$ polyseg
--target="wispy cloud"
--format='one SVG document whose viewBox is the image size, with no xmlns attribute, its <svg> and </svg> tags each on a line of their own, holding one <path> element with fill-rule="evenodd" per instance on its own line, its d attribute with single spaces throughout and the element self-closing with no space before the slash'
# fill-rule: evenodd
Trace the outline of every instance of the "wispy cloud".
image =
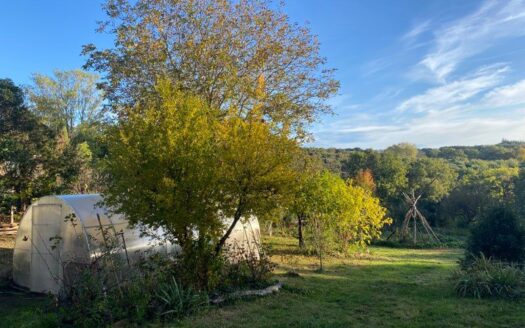
<svg viewBox="0 0 525 328">
<path fill-rule="evenodd" d="M 397 39 L 399 51 L 371 61 L 364 65 L 364 76 L 373 74 L 377 79 L 369 79 L 367 88 L 377 82 L 375 93 L 369 92 L 363 97 L 356 91 L 352 97 L 339 97 L 333 100 L 336 116 L 317 125 L 314 132 L 316 139 L 314 145 L 336 147 L 385 148 L 398 142 L 411 142 L 423 147 L 437 147 L 447 145 L 469 145 L 497 143 L 503 138 L 525 140 L 525 77 L 519 67 L 525 67 L 525 58 L 518 54 L 524 50 L 523 43 L 525 35 L 525 0 L 494 1 L 488 0 L 473 12 L 443 24 L 439 17 L 420 20 Z M 406 80 L 407 72 L 411 72 L 415 79 Z M 433 83 L 422 83 L 422 79 Z"/>
<path fill-rule="evenodd" d="M 392 125 L 368 125 L 366 126 L 362 126 L 349 128 L 345 128 L 339 129 L 339 132 L 346 133 L 360 133 L 367 132 L 365 133 L 383 132 L 394 131 L 399 130 L 399 127 L 396 127 Z"/>
<path fill-rule="evenodd" d="M 392 66 L 393 64 L 393 56 L 386 56 L 388 57 L 383 57 L 374 59 L 368 62 L 363 65 L 362 70 L 362 74 L 365 78 L 375 74 L 388 68 Z"/>
<path fill-rule="evenodd" d="M 431 20 L 426 20 L 413 25 L 413 26 L 410 30 L 401 37 L 401 41 L 410 44 L 414 43 L 417 39 L 419 37 L 423 34 L 430 30 L 431 24 Z"/>
<path fill-rule="evenodd" d="M 445 110 L 452 108 L 467 101 L 477 95 L 499 84 L 502 80 L 503 74 L 509 70 L 508 66 L 500 64 L 480 68 L 474 73 L 466 77 L 446 84 L 438 87 L 430 88 L 422 94 L 414 96 L 404 101 L 397 107 L 397 111 L 402 112 L 411 111 L 416 113 L 429 112 L 433 112 Z"/>
<path fill-rule="evenodd" d="M 315 144 L 319 146 L 327 146 L 345 148 L 359 147 L 364 148 L 385 148 L 393 144 L 401 142 L 410 142 L 422 147 L 439 147 L 449 145 L 468 145 L 491 144 L 499 142 L 503 139 L 525 140 L 525 132 L 523 128 L 525 124 L 525 108 L 512 111 L 508 117 L 503 117 L 495 115 L 475 118 L 458 112 L 451 115 L 427 115 L 421 118 L 408 120 L 401 124 L 373 125 L 362 125 L 354 128 L 340 129 L 334 134 L 335 126 L 328 125 L 316 134 L 320 137 Z"/>
<path fill-rule="evenodd" d="M 485 104 L 496 107 L 509 106 L 521 104 L 525 104 L 525 80 L 523 80 L 511 85 L 506 85 L 495 89 L 485 95 L 484 100 Z"/>
<path fill-rule="evenodd" d="M 475 12 L 435 31 L 434 47 L 418 64 L 415 71 L 423 75 L 429 75 L 437 81 L 443 83 L 456 69 L 461 62 L 488 49 L 494 45 L 501 39 L 525 35 L 525 0 L 513 0 L 509 1 L 488 1 Z"/>
</svg>

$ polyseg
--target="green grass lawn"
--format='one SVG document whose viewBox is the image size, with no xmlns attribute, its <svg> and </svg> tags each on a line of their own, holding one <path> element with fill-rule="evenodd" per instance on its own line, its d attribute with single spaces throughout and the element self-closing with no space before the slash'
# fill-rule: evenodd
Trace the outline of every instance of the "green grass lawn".
<svg viewBox="0 0 525 328">
<path fill-rule="evenodd" d="M 297 255 L 295 240 L 287 238 L 271 238 L 275 253 L 272 259 L 280 264 L 276 275 L 287 287 L 278 294 L 262 298 L 240 301 L 218 308 L 213 308 L 199 315 L 189 318 L 182 322 L 182 326 L 189 327 L 362 327 L 525 327 L 525 302 L 494 300 L 460 299 L 455 296 L 448 278 L 463 250 L 449 249 L 415 250 L 372 247 L 368 255 L 357 258 L 327 260 L 325 273 L 316 273 L 316 258 Z M 298 279 L 283 276 L 292 264 L 301 275 Z"/>
<path fill-rule="evenodd" d="M 368 254 L 351 258 L 333 258 L 326 261 L 324 273 L 316 273 L 317 263 L 315 258 L 298 254 L 295 239 L 276 237 L 268 240 L 273 246 L 272 259 L 279 264 L 275 277 L 285 283 L 284 289 L 277 294 L 265 297 L 241 300 L 219 307 L 212 307 L 179 323 L 184 327 L 525 327 L 525 301 L 461 299 L 456 297 L 448 278 L 462 252 L 456 249 L 399 249 L 371 247 Z M 19 294 L 3 294 L 0 284 L 0 327 L 35 327 L 42 316 L 35 315 L 35 310 L 44 307 L 45 298 Z M 285 273 L 293 267 L 300 273 L 300 277 L 286 277 Z"/>
</svg>

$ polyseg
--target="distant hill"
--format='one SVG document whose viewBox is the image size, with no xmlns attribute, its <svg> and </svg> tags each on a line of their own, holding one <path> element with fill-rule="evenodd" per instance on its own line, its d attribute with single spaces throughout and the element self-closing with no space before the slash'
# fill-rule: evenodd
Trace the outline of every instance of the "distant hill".
<svg viewBox="0 0 525 328">
<path fill-rule="evenodd" d="M 450 161 L 457 161 L 476 160 L 491 161 L 517 159 L 525 159 L 525 141 L 514 141 L 505 140 L 495 145 L 461 146 L 448 146 L 437 148 L 422 148 L 418 149 L 418 156 L 424 156 L 432 158 L 441 158 Z M 344 162 L 349 158 L 350 154 L 357 152 L 384 152 L 378 150 L 355 148 L 322 148 L 308 147 L 304 149 L 312 156 L 319 158 L 327 169 L 340 173 L 345 177 L 344 166 Z"/>
</svg>

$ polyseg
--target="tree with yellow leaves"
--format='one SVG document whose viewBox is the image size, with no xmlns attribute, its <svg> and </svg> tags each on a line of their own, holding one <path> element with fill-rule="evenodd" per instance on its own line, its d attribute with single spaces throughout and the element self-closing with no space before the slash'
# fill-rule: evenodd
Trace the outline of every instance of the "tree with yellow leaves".
<svg viewBox="0 0 525 328">
<path fill-rule="evenodd" d="M 109 137 L 109 154 L 105 163 L 106 185 L 105 200 L 115 212 L 124 213 L 131 224 L 141 224 L 150 228 L 162 227 L 166 233 L 165 237 L 179 244 L 183 249 L 191 243 L 196 232 L 200 238 L 217 239 L 223 227 L 217 214 L 220 209 L 221 192 L 219 185 L 218 167 L 220 162 L 217 145 L 217 131 L 220 124 L 217 118 L 217 113 L 198 97 L 185 93 L 169 82 L 163 81 L 156 87 L 161 99 L 147 99 L 126 110 L 126 119 L 121 119 Z"/>
<path fill-rule="evenodd" d="M 100 31 L 112 34 L 115 40 L 114 48 L 98 49 L 93 45 L 85 45 L 84 54 L 89 56 L 85 67 L 100 72 L 104 79 L 102 85 L 112 109 L 120 115 L 124 104 L 130 105 L 148 96 L 154 96 L 159 76 L 167 79 L 198 96 L 210 106 L 219 109 L 223 115 L 228 113 L 233 105 L 241 116 L 251 112 L 256 104 L 262 103 L 261 110 L 266 120 L 288 125 L 295 130 L 295 137 L 303 137 L 305 123 L 311 123 L 318 113 L 331 110 L 326 101 L 338 91 L 339 83 L 334 78 L 334 70 L 326 67 L 326 59 L 319 55 L 319 42 L 307 27 L 292 23 L 280 7 L 269 0 L 245 0 L 241 1 L 219 0 L 137 0 L 106 0 L 104 7 L 108 20 L 101 22 Z M 261 100 L 253 88 L 261 76 L 265 77 L 265 97 Z"/>
<path fill-rule="evenodd" d="M 379 204 L 379 199 L 373 196 L 370 191 L 357 186 L 353 186 L 350 182 L 346 182 L 338 176 L 326 171 L 322 171 L 305 180 L 300 194 L 301 205 L 300 209 L 302 213 L 306 213 L 307 221 L 306 227 L 308 247 L 318 256 L 320 269 L 323 270 L 323 258 L 329 253 L 337 249 L 346 252 L 350 246 L 364 247 L 374 239 L 380 236 L 382 227 L 386 224 L 391 223 L 391 219 L 386 216 L 386 209 Z"/>
<path fill-rule="evenodd" d="M 299 150 L 297 143 L 286 134 L 278 133 L 254 111 L 250 117 L 240 118 L 234 108 L 226 118 L 199 97 L 186 93 L 166 80 L 156 86 L 161 99 L 147 99 L 129 110 L 114 131 L 110 139 L 109 154 L 106 164 L 107 183 L 106 202 L 117 212 L 125 214 L 131 223 L 139 223 L 149 227 L 162 227 L 168 233 L 167 237 L 183 246 L 193 241 L 195 235 L 216 244 L 215 251 L 219 253 L 237 222 L 250 215 L 258 215 L 273 209 L 286 199 L 294 179 L 293 161 Z M 234 220 L 225 228 L 222 214 Z"/>
</svg>

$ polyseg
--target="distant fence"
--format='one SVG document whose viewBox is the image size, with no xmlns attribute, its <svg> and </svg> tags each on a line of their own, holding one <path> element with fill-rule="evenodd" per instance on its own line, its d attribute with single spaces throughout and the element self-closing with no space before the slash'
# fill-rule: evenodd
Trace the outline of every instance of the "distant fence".
<svg viewBox="0 0 525 328">
<path fill-rule="evenodd" d="M 16 219 L 17 217 L 14 211 L 13 207 L 9 216 L 0 216 L 0 238 L 11 235 L 16 235 L 18 228 L 18 224 Z"/>
<path fill-rule="evenodd" d="M 0 238 L 10 236 L 14 236 L 18 233 L 17 232 L 19 226 L 18 223 L 0 223 Z"/>
</svg>

